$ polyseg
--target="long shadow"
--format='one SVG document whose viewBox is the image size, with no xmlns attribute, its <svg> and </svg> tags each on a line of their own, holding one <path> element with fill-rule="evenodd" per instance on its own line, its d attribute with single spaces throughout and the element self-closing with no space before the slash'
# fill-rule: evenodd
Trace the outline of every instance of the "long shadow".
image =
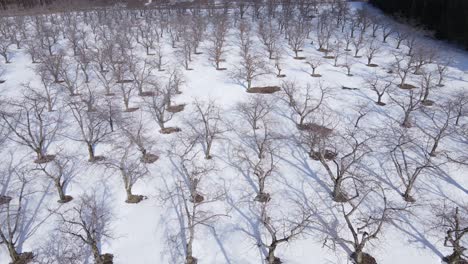
<svg viewBox="0 0 468 264">
<path fill-rule="evenodd" d="M 261 222 L 259 217 L 252 217 L 246 214 L 238 205 L 239 203 L 234 202 L 230 196 L 226 196 L 226 202 L 241 216 L 250 227 L 251 231 L 248 230 L 237 225 L 235 226 L 234 230 L 239 231 L 251 237 L 255 240 L 259 253 L 261 263 L 263 263 L 263 256 L 267 256 L 267 250 L 263 247 L 259 245 L 262 245 L 261 229 L 260 231 Z"/>
<path fill-rule="evenodd" d="M 425 247 L 423 248 L 428 248 L 441 258 L 443 258 L 444 257 L 442 253 L 426 238 L 424 234 L 419 231 L 411 222 L 412 221 L 405 216 L 403 214 L 401 217 L 403 221 L 410 229 L 410 230 L 405 229 L 401 224 L 392 223 L 394 224 L 392 225 L 396 228 L 409 236 L 414 239 L 414 241 L 410 241 L 410 240 L 407 242 L 414 243 L 420 243 Z"/>
<path fill-rule="evenodd" d="M 215 239 L 224 257 L 227 264 L 231 264 L 232 263 L 229 257 L 222 240 L 221 239 L 216 230 L 214 227 L 210 227 L 210 231 Z"/>
<path fill-rule="evenodd" d="M 279 158 L 285 162 L 298 170 L 308 177 L 312 178 L 313 180 L 317 182 L 320 187 L 328 193 L 331 193 L 331 190 L 327 183 L 322 180 L 317 174 L 309 165 L 310 158 L 303 153 L 307 153 L 304 148 L 297 144 L 289 144 L 289 143 L 285 145 L 289 148 L 291 155 L 287 158 L 292 158 L 292 161 L 283 156 Z M 297 151 L 298 148 L 304 151 Z"/>
</svg>

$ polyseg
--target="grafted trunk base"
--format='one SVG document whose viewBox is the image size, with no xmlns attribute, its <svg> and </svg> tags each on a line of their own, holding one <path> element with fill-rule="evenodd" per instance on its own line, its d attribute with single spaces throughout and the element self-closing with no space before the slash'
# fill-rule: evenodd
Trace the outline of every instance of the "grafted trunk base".
<svg viewBox="0 0 468 264">
<path fill-rule="evenodd" d="M 254 201 L 260 202 L 261 203 L 265 203 L 270 201 L 271 199 L 271 197 L 269 193 L 264 193 L 260 192 L 262 193 L 258 193 L 256 197 L 255 196 Z"/>
<path fill-rule="evenodd" d="M 34 258 L 34 254 L 31 252 L 22 252 L 24 253 L 20 253 L 19 256 L 18 260 L 15 261 L 10 264 L 25 264 L 32 263 L 32 262 Z"/>
<path fill-rule="evenodd" d="M 93 163 L 105 160 L 105 157 L 103 156 L 95 156 L 92 158 L 88 159 L 88 161 Z"/>
<path fill-rule="evenodd" d="M 167 134 L 176 133 L 181 131 L 181 129 L 177 127 L 166 127 L 168 128 L 164 128 L 160 130 L 160 133 L 163 134 Z"/>
<path fill-rule="evenodd" d="M 355 264 L 377 264 L 377 263 L 376 259 L 367 253 L 363 252 L 361 254 L 361 260 L 359 263 L 358 260 L 355 258 L 357 257 L 356 252 L 353 252 L 350 257 L 352 257 L 351 258 Z"/>
<path fill-rule="evenodd" d="M 101 260 L 101 264 L 113 264 L 113 256 L 114 258 L 113 254 L 106 253 L 101 255 L 100 256 Z"/>
<path fill-rule="evenodd" d="M 143 200 L 147 199 L 147 197 L 142 195 L 130 195 L 130 197 L 129 195 L 125 201 L 127 203 L 131 204 L 135 204 L 141 202 Z"/>
<path fill-rule="evenodd" d="M 59 203 L 63 203 L 61 204 L 66 203 L 67 203 L 73 200 L 73 197 L 68 195 L 65 195 L 64 198 L 57 201 Z"/>
<path fill-rule="evenodd" d="M 50 162 L 54 160 L 55 159 L 55 155 L 45 155 L 41 157 L 36 159 L 35 161 L 34 159 L 34 163 L 38 164 L 42 164 Z"/>
<path fill-rule="evenodd" d="M 186 259 L 186 264 L 196 264 L 198 263 L 198 259 L 192 256 L 187 256 Z"/>
<path fill-rule="evenodd" d="M 446 256 L 442 258 L 443 261 L 449 264 L 468 264 L 468 260 L 467 260 L 463 258 L 458 254 L 454 252 L 453 254 Z"/>
<path fill-rule="evenodd" d="M 159 156 L 151 153 L 147 153 L 143 155 L 141 159 L 141 162 L 149 164 L 156 162 L 159 158 Z"/>
</svg>

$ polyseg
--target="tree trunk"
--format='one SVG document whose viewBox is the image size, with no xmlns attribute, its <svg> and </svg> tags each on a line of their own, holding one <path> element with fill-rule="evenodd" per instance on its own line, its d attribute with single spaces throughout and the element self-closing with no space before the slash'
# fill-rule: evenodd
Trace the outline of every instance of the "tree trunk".
<svg viewBox="0 0 468 264">
<path fill-rule="evenodd" d="M 268 247 L 268 256 L 267 258 L 268 264 L 275 264 L 275 258 L 276 260 L 275 253 L 275 252 L 277 245 L 275 241 Z"/>
<path fill-rule="evenodd" d="M 64 201 L 66 200 L 66 196 L 64 191 L 63 186 L 60 181 L 60 179 L 55 179 L 54 181 L 56 189 L 57 189 L 60 201 Z"/>
<path fill-rule="evenodd" d="M 87 144 L 88 151 L 89 155 L 89 161 L 94 161 L 95 159 L 95 153 L 94 146 L 91 144 Z"/>
</svg>

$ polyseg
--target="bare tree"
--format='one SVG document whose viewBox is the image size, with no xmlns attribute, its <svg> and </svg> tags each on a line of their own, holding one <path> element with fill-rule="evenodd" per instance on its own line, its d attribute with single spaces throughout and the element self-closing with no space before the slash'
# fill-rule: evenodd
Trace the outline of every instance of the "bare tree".
<svg viewBox="0 0 468 264">
<path fill-rule="evenodd" d="M 21 101 L 11 101 L 4 105 L 6 108 L 1 111 L 0 116 L 12 133 L 10 139 L 19 144 L 27 147 L 34 151 L 36 155 L 35 163 L 46 163 L 54 159 L 55 155 L 48 155 L 47 151 L 51 144 L 56 141 L 57 134 L 61 128 L 62 118 L 60 113 L 55 113 L 47 112 L 47 103 L 40 98 L 26 94 Z"/>
<path fill-rule="evenodd" d="M 53 183 L 57 191 L 59 198 L 58 203 L 66 203 L 72 200 L 74 198 L 71 196 L 66 194 L 66 190 L 68 186 L 76 175 L 79 163 L 74 156 L 58 153 L 53 161 L 49 163 L 43 164 L 39 164 L 36 168 L 36 170 L 40 171 L 45 177 Z"/>
<path fill-rule="evenodd" d="M 355 50 L 354 55 L 355 58 L 359 58 L 362 56 L 359 56 L 359 52 L 364 46 L 365 42 L 365 38 L 364 34 L 359 34 L 359 36 L 353 39 L 352 43 L 354 47 Z"/>
<path fill-rule="evenodd" d="M 134 118 L 129 116 L 120 116 L 117 120 L 117 125 L 122 136 L 126 138 L 130 142 L 136 146 L 141 153 L 141 162 L 146 163 L 153 163 L 160 158 L 155 154 L 151 153 L 151 147 L 154 143 L 153 139 L 148 135 L 148 130 L 142 114 L 140 114 L 138 118 Z"/>
<path fill-rule="evenodd" d="M 439 232 L 445 232 L 444 245 L 445 247 L 452 248 L 453 252 L 449 255 L 444 257 L 443 260 L 449 264 L 463 263 L 467 261 L 467 257 L 464 253 L 466 249 L 463 245 L 464 237 L 468 232 L 468 220 L 467 218 L 468 208 L 466 204 L 458 205 L 448 205 L 444 203 L 443 205 L 436 205 L 432 208 L 436 218 L 433 222 L 433 227 Z"/>
<path fill-rule="evenodd" d="M 271 59 L 275 59 L 275 52 L 282 48 L 282 43 L 280 42 L 281 34 L 276 28 L 276 27 L 271 20 L 260 19 L 258 23 L 258 29 L 257 33 L 264 47 L 268 54 L 270 60 Z"/>
<path fill-rule="evenodd" d="M 293 213 L 289 212 L 285 213 L 281 216 L 273 216 L 272 209 L 273 206 L 268 203 L 264 203 L 260 205 L 260 219 L 262 226 L 265 230 L 266 238 L 260 242 L 258 246 L 266 249 L 267 251 L 265 260 L 269 264 L 273 264 L 282 263 L 280 258 L 276 256 L 276 254 L 278 247 L 284 244 L 289 243 L 301 236 L 309 225 L 312 217 L 311 213 L 300 209 Z"/>
<path fill-rule="evenodd" d="M 382 98 L 392 85 L 393 84 L 392 80 L 386 80 L 385 77 L 377 75 L 377 73 L 371 75 L 365 79 L 365 83 L 366 87 L 370 89 L 376 93 L 377 97 L 377 99 L 376 104 L 382 106 L 386 105 L 383 101 L 382 103 Z"/>
<path fill-rule="evenodd" d="M 463 117 L 468 115 L 468 93 L 464 90 L 459 90 L 455 95 L 453 100 L 454 104 L 455 112 L 455 125 L 458 126 L 460 125 L 460 119 Z"/>
<path fill-rule="evenodd" d="M 307 119 L 311 114 L 319 109 L 322 105 L 328 94 L 327 88 L 323 87 L 322 83 L 320 83 L 315 87 L 313 87 L 308 83 L 305 88 L 300 86 L 295 82 L 289 81 L 282 84 L 282 97 L 283 101 L 287 103 L 291 110 L 292 111 L 293 119 L 299 129 L 304 129 L 307 125 Z"/>
<path fill-rule="evenodd" d="M 208 51 L 209 56 L 211 61 L 213 61 L 217 70 L 223 70 L 226 68 L 221 68 L 220 63 L 225 60 L 223 57 L 226 50 L 226 38 L 228 33 L 229 27 L 229 22 L 227 16 L 219 15 L 214 16 L 212 22 L 213 26 L 211 37 L 209 38 L 210 44 Z"/>
<path fill-rule="evenodd" d="M 348 234 L 353 238 L 349 239 L 343 235 L 338 235 L 331 238 L 333 242 L 344 243 L 352 246 L 353 251 L 350 256 L 355 264 L 376 263 L 376 260 L 369 254 L 364 251 L 367 245 L 373 241 L 377 240 L 383 231 L 385 225 L 392 221 L 396 212 L 405 210 L 404 207 L 394 207 L 388 199 L 384 189 L 379 183 L 373 181 L 367 183 L 368 188 L 363 188 L 359 186 L 359 196 L 357 196 L 347 203 L 340 204 L 341 214 L 345 221 L 348 232 Z"/>
<path fill-rule="evenodd" d="M 154 88 L 155 93 L 153 96 L 145 98 L 145 110 L 150 113 L 154 121 L 156 121 L 160 128 L 160 133 L 167 134 L 180 131 L 180 128 L 174 127 L 166 127 L 166 123 L 172 119 L 175 113 L 172 111 L 168 111 L 167 107 L 170 106 L 171 101 L 170 98 L 174 95 L 175 91 L 171 85 L 167 85 L 163 88 L 158 82 L 154 82 L 151 84 Z"/>
<path fill-rule="evenodd" d="M 89 161 L 94 162 L 99 161 L 104 159 L 104 157 L 95 155 L 95 150 L 97 145 L 105 140 L 112 132 L 110 128 L 107 123 L 106 116 L 102 110 L 98 109 L 94 112 L 95 111 L 87 111 L 87 106 L 77 102 L 71 102 L 67 105 L 70 109 L 74 119 L 75 123 L 78 127 L 78 133 L 74 131 L 69 131 L 68 137 L 76 141 L 82 142 L 86 144 L 89 156 Z"/>
<path fill-rule="evenodd" d="M 268 117 L 272 112 L 274 108 L 273 103 L 269 100 L 259 95 L 255 96 L 255 95 L 251 97 L 250 96 L 247 102 L 242 102 L 237 104 L 236 111 L 241 115 L 242 119 L 247 121 L 250 127 L 254 130 L 259 129 L 259 126 L 262 120 Z"/>
<path fill-rule="evenodd" d="M 221 116 L 221 111 L 219 107 L 215 103 L 213 100 L 206 102 L 198 100 L 195 100 L 194 105 L 195 110 L 194 111 L 191 118 L 188 123 L 192 130 L 197 141 L 198 141 L 202 144 L 205 156 L 205 159 L 212 159 L 211 151 L 214 141 L 219 139 L 224 132 L 221 125 L 222 121 Z"/>
<path fill-rule="evenodd" d="M 288 39 L 288 43 L 290 47 L 295 54 L 295 59 L 301 59 L 303 58 L 298 56 L 299 52 L 302 51 L 303 47 L 305 43 L 305 39 L 307 38 L 307 31 L 306 27 L 308 26 L 304 19 L 299 18 L 294 21 L 290 23 L 292 23 L 288 29 L 288 34 L 287 32 Z"/>
<path fill-rule="evenodd" d="M 70 239 L 79 241 L 82 245 L 86 247 L 91 251 L 93 258 L 95 264 L 99 264 L 112 263 L 113 256 L 110 254 L 102 254 L 101 247 L 104 242 L 112 239 L 112 232 L 110 226 L 112 218 L 112 214 L 111 209 L 107 201 L 99 194 L 95 192 L 89 194 L 85 194 L 78 198 L 78 202 L 71 208 L 63 212 L 57 213 L 59 220 L 59 225 L 58 230 Z"/>
<path fill-rule="evenodd" d="M 405 189 L 402 196 L 406 202 L 415 202 L 416 200 L 412 195 L 412 191 L 417 180 L 420 176 L 424 174 L 424 171 L 434 166 L 426 150 L 420 151 L 421 145 L 405 131 L 394 130 L 396 139 L 393 147 L 390 152 L 395 171 L 402 183 Z"/>
<path fill-rule="evenodd" d="M 323 64 L 323 60 L 320 58 L 315 58 L 309 57 L 306 62 L 306 64 L 308 64 L 312 70 L 313 71 L 309 74 L 313 77 L 320 77 L 323 75 L 316 73 L 317 68 L 321 66 Z"/>
<path fill-rule="evenodd" d="M 53 79 L 55 83 L 60 83 L 64 81 L 60 78 L 62 78 L 62 74 L 64 73 L 63 69 L 69 69 L 70 66 L 64 66 L 65 55 L 63 51 L 59 51 L 56 55 L 41 54 L 40 57 L 41 63 L 40 67 L 42 67 L 44 71 L 47 71 Z"/>
<path fill-rule="evenodd" d="M 375 67 L 378 65 L 376 64 L 372 64 L 372 60 L 376 57 L 375 56 L 379 54 L 380 50 L 380 44 L 375 43 L 375 39 L 372 39 L 370 43 L 368 45 L 366 51 L 367 62 L 367 66 L 371 67 Z"/>
<path fill-rule="evenodd" d="M 445 60 L 439 61 L 436 62 L 437 68 L 438 77 L 438 82 L 437 86 L 439 87 L 443 87 L 444 85 L 443 83 L 448 73 L 450 65 L 452 64 L 452 59 L 450 58 Z"/>
<path fill-rule="evenodd" d="M 10 52 L 9 47 L 13 44 L 9 38 L 5 38 L 0 41 L 0 54 L 4 59 L 6 64 L 7 64 L 11 63 Z"/>
<path fill-rule="evenodd" d="M 215 169 L 212 163 L 200 162 L 197 158 L 199 152 L 194 149 L 195 143 L 190 137 L 184 138 L 182 134 L 177 134 L 180 136 L 174 143 L 170 153 L 176 167 L 177 177 L 171 185 L 167 184 L 167 189 L 163 196 L 163 200 L 172 205 L 178 216 L 178 227 L 172 236 L 168 238 L 176 245 L 172 245 L 179 249 L 183 249 L 184 264 L 194 264 L 198 263 L 198 259 L 194 255 L 194 244 L 196 241 L 196 235 L 201 227 L 214 228 L 214 224 L 225 214 L 214 212 L 210 205 L 218 202 L 222 200 L 224 196 L 224 191 L 213 191 L 213 187 L 217 188 L 210 183 L 210 176 Z M 211 192 L 207 193 L 209 187 L 212 187 Z"/>
<path fill-rule="evenodd" d="M 353 66 L 356 62 L 356 60 L 351 56 L 347 53 L 345 55 L 345 59 L 342 65 L 346 70 L 347 72 L 347 76 L 351 77 L 353 74 L 352 75 L 351 70 Z"/>
<path fill-rule="evenodd" d="M 396 73 L 400 79 L 401 80 L 399 86 L 400 88 L 405 89 L 410 89 L 415 87 L 411 85 L 406 83 L 407 78 L 409 73 L 413 70 L 414 66 L 414 56 L 412 56 L 407 59 L 404 55 L 400 54 L 394 53 L 395 61 L 392 65 L 392 71 Z"/>
<path fill-rule="evenodd" d="M 104 165 L 111 170 L 120 172 L 123 181 L 127 199 L 124 202 L 133 204 L 141 202 L 144 199 L 146 199 L 146 197 L 142 195 L 137 195 L 133 194 L 132 189 L 135 183 L 142 179 L 149 174 L 149 172 L 145 165 L 140 161 L 141 157 L 134 152 L 131 148 L 133 144 L 126 145 L 123 143 L 124 146 L 118 146 L 114 148 L 112 157 L 107 158 L 104 162 Z"/>
<path fill-rule="evenodd" d="M 421 88 L 424 92 L 424 95 L 422 100 L 422 104 L 426 106 L 430 106 L 434 104 L 434 101 L 428 99 L 431 91 L 434 89 L 435 85 L 435 77 L 433 72 L 427 71 L 423 71 L 421 74 L 421 79 L 420 84 Z"/>
<path fill-rule="evenodd" d="M 412 127 L 411 117 L 413 112 L 414 112 L 422 107 L 422 104 L 424 93 L 421 89 L 412 89 L 405 91 L 401 92 L 396 89 L 391 89 L 388 94 L 393 103 L 403 110 L 404 114 L 403 121 L 402 119 L 401 126 L 407 128 Z"/>
<path fill-rule="evenodd" d="M 35 185 L 32 178 L 27 175 L 31 172 L 28 168 L 12 162 L 16 157 L 11 153 L 10 160 L 4 163 L 5 167 L 0 175 L 0 246 L 5 247 L 10 257 L 12 263 L 30 263 L 33 259 L 35 255 L 31 252 L 22 252 L 23 245 L 38 231 L 43 223 L 52 215 L 46 211 L 43 202 L 43 196 L 33 188 Z"/>
<path fill-rule="evenodd" d="M 330 118 L 325 115 L 320 123 L 312 123 L 307 130 L 303 130 L 301 135 L 302 141 L 307 147 L 310 157 L 315 160 L 318 160 L 326 171 L 333 185 L 333 190 L 331 194 L 334 201 L 339 202 L 347 202 L 354 196 L 347 190 L 350 184 L 357 180 L 361 179 L 363 173 L 359 171 L 364 159 L 372 153 L 370 146 L 370 142 L 375 136 L 371 134 L 359 127 L 359 123 L 367 113 L 360 111 L 352 128 L 348 128 L 343 132 L 335 132 L 330 123 Z"/>
<path fill-rule="evenodd" d="M 250 35 L 251 35 L 250 27 L 248 23 L 244 21 L 239 23 L 239 40 L 240 54 L 241 60 L 238 67 L 237 65 L 232 75 L 233 79 L 240 83 L 248 89 L 250 89 L 253 81 L 261 76 L 269 73 L 268 65 L 258 53 L 254 49 L 253 42 Z"/>
<path fill-rule="evenodd" d="M 455 106 L 453 102 L 447 101 L 439 105 L 434 109 L 423 108 L 422 111 L 424 120 L 422 118 L 418 125 L 418 126 L 422 132 L 432 140 L 432 146 L 429 152 L 429 156 L 434 157 L 437 155 L 436 152 L 442 140 L 453 132 L 451 125 L 454 118 L 454 108 Z"/>
</svg>

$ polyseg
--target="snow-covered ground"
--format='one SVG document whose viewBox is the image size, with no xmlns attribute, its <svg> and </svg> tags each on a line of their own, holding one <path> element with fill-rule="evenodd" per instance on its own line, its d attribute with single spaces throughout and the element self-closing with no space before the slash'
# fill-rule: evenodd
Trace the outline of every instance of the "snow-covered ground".
<svg viewBox="0 0 468 264">
<path fill-rule="evenodd" d="M 175 97 L 175 103 L 188 104 L 184 111 L 175 115 L 168 125 L 181 127 L 183 133 L 190 130 L 189 123 L 195 119 L 193 102 L 213 100 L 221 109 L 223 135 L 213 142 L 212 160 L 204 160 L 202 152 L 198 162 L 214 165 L 216 169 L 203 178 L 203 192 L 208 198 L 219 192 L 225 193 L 221 199 L 200 208 L 218 216 L 212 223 L 196 226 L 193 253 L 201 264 L 251 264 L 265 261 L 265 248 L 258 247 L 258 239 L 268 242 L 267 232 L 259 219 L 259 203 L 252 201 L 256 191 L 255 176 L 234 156 L 240 146 L 247 148 L 251 135 L 246 122 L 236 111 L 236 105 L 256 96 L 270 99 L 275 108 L 271 116 L 274 132 L 282 135 L 275 143 L 276 170 L 266 183 L 271 197 L 268 206 L 273 218 L 286 225 L 298 220 L 298 202 L 304 211 L 315 210 L 303 233 L 288 243 L 279 244 L 276 254 L 286 264 L 328 263 L 352 263 L 348 256 L 354 251 L 350 245 L 333 237 L 334 232 L 343 238 L 352 239 L 341 212 L 341 206 L 332 200 L 330 194 L 333 186 L 325 170 L 318 161 L 309 158 L 306 148 L 298 143 L 300 133 L 291 119 L 291 110 L 279 94 L 255 95 L 246 93 L 246 89 L 231 79 L 231 72 L 238 64 L 237 29 L 233 25 L 227 40 L 228 47 L 223 64 L 227 71 L 217 71 L 208 57 L 211 24 L 199 49 L 203 54 L 194 55 L 188 72 L 179 62 L 180 55 L 171 46 L 169 32 L 163 38 L 165 58 L 169 63 L 164 68 L 179 67 L 185 79 L 181 94 Z M 149 137 L 155 142 L 148 148 L 161 157 L 153 164 L 148 164 L 149 175 L 134 185 L 133 193 L 149 197 L 138 204 L 125 204 L 126 195 L 120 173 L 99 164 L 87 162 L 86 144 L 69 139 L 79 131 L 65 101 L 66 95 L 60 95 L 55 112 L 64 112 L 63 128 L 57 136 L 59 140 L 49 147 L 48 153 L 64 152 L 79 155 L 79 170 L 66 192 L 76 199 L 57 208 L 55 187 L 37 171 L 31 171 L 32 187 L 40 192 L 34 195 L 35 202 L 46 191 L 41 210 L 54 209 L 64 211 L 73 207 L 81 194 L 95 190 L 107 199 L 113 213 L 111 226 L 112 236 L 102 246 L 102 253 L 112 253 L 116 264 L 184 263 L 184 242 L 180 242 L 180 226 L 185 224 L 182 207 L 176 197 L 168 198 L 168 192 L 181 182 L 179 158 L 170 153 L 177 149 L 172 143 L 177 142 L 178 134 L 162 135 L 157 124 L 144 109 L 143 99 L 134 94 L 129 105 L 141 107 L 137 112 L 121 114 L 138 118 L 142 112 Z M 374 133 L 377 138 L 370 143 L 373 152 L 365 158 L 358 172 L 379 181 L 389 199 L 397 206 L 406 206 L 400 194 L 403 188 L 394 168 L 389 152 L 391 126 L 397 127 L 403 116 L 403 111 L 384 94 L 385 106 L 375 105 L 376 94 L 365 86 L 367 76 L 396 76 L 388 73 L 394 60 L 396 41 L 392 35 L 386 43 L 382 43 L 379 29 L 376 40 L 381 49 L 372 62 L 380 67 L 368 67 L 365 56 L 356 59 L 351 71 L 354 76 L 347 76 L 345 67 L 333 67 L 333 60 L 323 59 L 324 63 L 318 68 L 321 78 L 310 77 L 310 67 L 302 60 L 293 59 L 294 53 L 285 42 L 283 69 L 286 78 L 277 78 L 275 74 L 264 75 L 254 81 L 253 86 L 281 85 L 287 81 L 294 81 L 304 88 L 309 83 L 318 95 L 318 82 L 329 89 L 326 101 L 327 124 L 335 124 L 337 132 L 352 127 L 362 105 L 368 112 L 360 124 L 362 130 Z M 462 205 L 467 203 L 467 168 L 450 162 L 442 154 L 432 159 L 438 168 L 425 171 L 418 179 L 413 194 L 418 200 L 409 209 L 411 213 L 397 213 L 392 220 L 385 224 L 376 239 L 367 244 L 364 251 L 372 255 L 380 264 L 407 263 L 422 264 L 441 263 L 441 258 L 452 252 L 444 246 L 444 230 L 435 231 L 429 223 L 434 217 L 431 204 L 445 201 Z M 454 58 L 442 87 L 435 87 L 431 92 L 431 99 L 437 103 L 468 87 L 468 53 L 442 42 L 422 37 L 417 41 L 437 48 L 441 58 Z M 18 50 L 11 45 L 11 63 L 0 65 L 7 71 L 2 79 L 7 81 L 0 85 L 1 99 L 7 101 L 20 98 L 25 83 L 39 88 L 40 82 L 30 58 L 24 48 Z M 35 252 L 57 233 L 58 217 L 53 215 L 22 245 L 21 250 Z M 24 155 L 24 162 L 34 169 L 33 154 L 28 148 L 8 140 L 1 149 L 3 164 L 6 168 L 10 152 L 14 154 L 16 162 Z M 457 143 L 455 133 L 442 139 L 439 152 L 467 152 L 467 142 Z M 319 58 L 324 56 L 317 49 L 316 36 L 313 29 L 300 55 L 309 58 Z M 115 154 L 113 147 L 118 141 L 97 144 L 96 154 L 112 158 Z M 413 116 L 413 122 L 421 126 L 429 125 L 419 109 Z M 155 70 L 152 75 L 163 84 L 167 81 L 169 71 L 159 72 Z M 0 243 L 0 264 L 10 262 L 5 246 Z M 257 50 L 266 60 L 267 56 L 253 29 L 253 39 Z M 380 199 L 367 201 L 362 210 L 373 210 L 372 203 L 380 209 Z M 97 80 L 95 74 L 91 74 L 91 86 L 100 92 L 104 90 Z M 146 55 L 142 47 L 136 44 L 134 52 L 142 58 L 155 59 Z M 423 135 L 415 125 L 407 129 L 425 143 Z M 115 105 L 123 109 L 120 91 L 115 87 Z M 421 76 L 409 74 L 408 83 L 419 84 Z M 408 92 L 395 87 L 399 80 L 395 77 L 392 89 L 403 95 Z M 68 42 L 59 37 L 59 47 Z M 364 5 L 355 3 L 351 8 L 356 9 Z M 344 63 L 345 55 L 341 55 L 339 63 Z M 203 147 L 198 144 L 194 147 L 201 152 Z M 357 89 L 344 91 L 343 86 Z M 466 115 L 460 122 L 466 126 Z M 269 60 L 270 67 L 274 67 L 274 60 Z M 67 49 L 68 56 L 72 54 L 71 49 Z"/>
</svg>

